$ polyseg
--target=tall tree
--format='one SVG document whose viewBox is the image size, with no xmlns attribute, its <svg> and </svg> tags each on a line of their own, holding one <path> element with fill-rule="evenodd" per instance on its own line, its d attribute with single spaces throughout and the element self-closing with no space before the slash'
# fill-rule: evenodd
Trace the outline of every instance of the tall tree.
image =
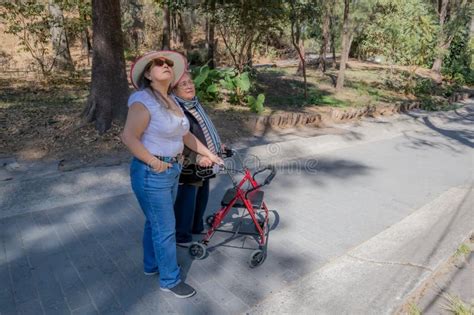
<svg viewBox="0 0 474 315">
<path fill-rule="evenodd" d="M 186 21 L 183 12 L 178 11 L 177 13 L 179 33 L 179 37 L 181 44 L 182 42 L 183 47 L 187 54 L 188 51 L 191 47 L 190 34 L 189 36 L 188 30 L 186 27 Z"/>
<path fill-rule="evenodd" d="M 415 0 L 391 0 L 390 2 L 380 3 L 373 8 L 372 12 L 368 13 L 371 22 L 364 27 L 364 32 L 358 35 L 356 40 L 357 44 L 355 51 L 358 55 L 363 57 L 376 56 L 385 56 L 385 62 L 391 65 L 397 64 L 409 66 L 413 68 L 417 66 L 426 66 L 432 62 L 435 50 L 437 29 L 435 18 L 428 4 Z"/>
<path fill-rule="evenodd" d="M 306 54 L 305 45 L 304 31 L 304 27 L 300 26 L 301 25 L 297 25 L 294 27 L 299 29 L 291 36 L 296 35 L 296 41 L 298 46 L 298 50 L 299 60 L 297 71 L 296 70 L 297 75 L 303 75 L 305 78 L 305 82 L 306 80 L 306 62 L 305 58 Z"/>
<path fill-rule="evenodd" d="M 188 8 L 189 4 L 187 0 L 153 0 L 161 7 L 163 16 L 162 25 L 162 49 L 166 50 L 170 49 L 175 46 L 180 42 L 182 43 L 184 48 L 190 47 L 190 43 L 185 25 L 184 24 L 183 14 L 185 9 Z"/>
<path fill-rule="evenodd" d="M 87 64 L 90 65 L 90 55 L 92 51 L 91 33 L 91 26 L 92 12 L 91 3 L 86 0 L 78 0 L 77 3 L 77 11 L 79 11 L 79 29 L 81 34 L 81 38 L 82 50 L 87 57 Z"/>
<path fill-rule="evenodd" d="M 92 15 L 93 47 L 92 70 L 91 88 L 87 106 L 83 114 L 86 121 L 91 122 L 95 121 L 95 126 L 101 135 L 111 127 L 113 118 L 122 120 L 125 118 L 127 109 L 126 104 L 128 96 L 128 84 L 126 75 L 122 32 L 121 25 L 120 0 L 92 0 Z"/>
<path fill-rule="evenodd" d="M 282 0 L 229 0 L 224 3 L 216 6 L 215 22 L 217 31 L 221 37 L 226 48 L 226 51 L 230 56 L 235 67 L 239 73 L 243 72 L 246 66 L 251 65 L 253 52 L 256 43 L 258 43 L 262 35 L 278 27 L 284 17 L 284 9 Z"/>
<path fill-rule="evenodd" d="M 449 47 L 451 39 L 449 43 L 445 37 L 444 39 L 444 28 L 447 16 L 449 0 L 437 0 L 437 6 L 439 18 L 439 29 L 440 27 L 439 33 L 438 50 L 440 51 L 433 63 L 432 70 L 439 73 L 441 69 L 442 62 L 443 56 L 443 51 L 446 51 Z"/>
<path fill-rule="evenodd" d="M 343 88 L 345 74 L 346 64 L 348 60 L 350 47 L 351 43 L 350 24 L 350 18 L 349 14 L 350 8 L 350 0 L 344 0 L 344 11 L 343 20 L 342 43 L 342 48 L 340 64 L 339 69 L 338 76 L 336 84 L 336 90 L 339 91 Z"/>
<path fill-rule="evenodd" d="M 470 24 L 470 28 L 469 26 L 470 32 L 470 37 L 473 38 L 474 38 L 474 15 L 472 15 L 471 17 Z"/>
<path fill-rule="evenodd" d="M 298 3 L 294 0 L 289 0 L 290 8 L 290 17 L 291 37 L 292 43 L 294 47 L 298 54 L 300 62 L 299 64 L 298 71 L 300 67 L 303 75 L 304 85 L 304 97 L 307 98 L 307 87 L 306 66 L 304 44 L 302 46 L 302 37 L 301 22 L 304 21 L 304 17 L 303 13 L 304 7 L 301 3 Z"/>
<path fill-rule="evenodd" d="M 176 0 L 169 3 L 168 8 L 172 17 L 172 26 L 173 42 L 180 45 L 184 49 L 186 56 L 189 49 L 191 49 L 191 39 L 187 25 L 193 25 L 187 22 L 187 18 L 191 16 L 190 12 L 191 13 L 194 8 L 185 0 Z"/>
<path fill-rule="evenodd" d="M 216 4 L 216 0 L 207 0 L 208 15 L 206 21 L 206 38 L 207 56 L 208 64 L 210 68 L 215 68 L 215 48 L 216 44 L 215 35 L 215 18 Z"/>
<path fill-rule="evenodd" d="M 331 15 L 330 20 L 330 48 L 332 55 L 332 67 L 335 69 L 337 65 L 336 56 L 336 17 L 333 15 Z"/>
<path fill-rule="evenodd" d="M 319 57 L 318 67 L 323 73 L 326 72 L 326 53 L 327 53 L 330 36 L 330 21 L 332 13 L 332 10 L 335 4 L 333 0 L 333 3 L 331 3 L 323 0 L 322 5 L 323 19 L 322 24 L 321 41 L 321 45 Z"/>
<path fill-rule="evenodd" d="M 59 70 L 68 71 L 74 71 L 74 65 L 71 56 L 70 52 L 68 39 L 64 23 L 63 11 L 55 0 L 49 0 L 48 5 L 48 9 L 52 17 L 52 22 L 50 28 L 52 45 L 55 52 L 55 60 L 54 67 Z"/>
<path fill-rule="evenodd" d="M 143 17 L 143 9 L 144 5 L 142 0 L 121 0 L 122 22 L 122 29 L 124 32 L 125 45 L 125 49 L 129 49 L 134 52 L 135 56 L 139 54 L 140 48 L 144 40 L 144 31 L 145 25 Z"/>
<path fill-rule="evenodd" d="M 55 63 L 56 57 L 51 51 L 50 47 L 51 43 L 51 34 L 50 30 L 53 23 L 51 15 L 48 10 L 47 6 L 47 2 L 31 1 L 6 1 L 0 3 L 0 17 L 5 25 L 5 33 L 14 35 L 19 41 L 20 48 L 29 53 L 35 62 L 45 79 L 50 75 Z"/>
<path fill-rule="evenodd" d="M 170 12 L 169 7 L 167 3 L 163 3 L 162 7 L 163 17 L 163 24 L 162 45 L 162 49 L 167 50 L 171 48 L 170 42 L 171 32 L 171 27 Z"/>
<path fill-rule="evenodd" d="M 170 36 L 172 45 L 170 46 L 176 47 L 180 39 L 179 38 L 180 33 L 179 35 L 178 23 L 177 18 L 178 20 L 177 12 L 174 10 L 169 6 L 168 8 L 170 16 Z"/>
<path fill-rule="evenodd" d="M 472 4 L 467 0 L 435 0 L 434 5 L 439 17 L 439 27 L 437 51 L 437 55 L 433 63 L 432 70 L 435 72 L 440 73 L 444 56 L 448 52 L 453 39 L 460 28 L 464 27 L 466 19 L 472 14 Z"/>
</svg>

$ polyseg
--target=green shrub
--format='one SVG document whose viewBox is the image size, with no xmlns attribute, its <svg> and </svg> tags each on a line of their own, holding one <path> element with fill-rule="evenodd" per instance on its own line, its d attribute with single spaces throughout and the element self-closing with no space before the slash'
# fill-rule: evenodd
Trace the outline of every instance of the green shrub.
<svg viewBox="0 0 474 315">
<path fill-rule="evenodd" d="M 466 27 L 461 28 L 454 36 L 448 53 L 443 60 L 443 64 L 442 73 L 448 81 L 454 82 L 460 85 L 466 84 L 470 85 L 474 85 L 474 61 L 473 57 L 474 53 L 474 38 L 470 36 L 469 26 L 470 24 L 470 18 L 464 22 Z"/>
<path fill-rule="evenodd" d="M 453 83 L 457 85 L 461 86 L 465 84 L 466 84 L 466 80 L 463 74 L 461 73 L 455 73 L 453 77 Z"/>
<path fill-rule="evenodd" d="M 226 89 L 229 93 L 229 99 L 230 103 L 237 104 L 241 104 L 245 103 L 245 100 L 250 90 L 251 84 L 250 78 L 248 72 L 244 72 L 240 74 L 236 73 L 229 75 L 230 74 L 225 75 L 224 79 L 221 79 L 220 82 L 221 86 Z"/>
<path fill-rule="evenodd" d="M 258 95 L 257 98 L 250 95 L 252 85 L 252 81 L 249 72 L 238 73 L 235 69 L 211 69 L 206 65 L 203 66 L 194 69 L 193 72 L 194 81 L 198 98 L 203 101 L 216 101 L 226 97 L 230 104 L 248 105 L 252 111 L 259 113 L 263 111 L 263 106 L 265 98 L 263 94 Z"/>
<path fill-rule="evenodd" d="M 252 111 L 259 113 L 263 112 L 264 108 L 265 95 L 263 94 L 259 94 L 257 98 L 254 97 L 250 95 L 249 97 L 248 95 L 248 104 Z"/>
<path fill-rule="evenodd" d="M 399 91 L 404 89 L 403 82 L 401 82 L 403 81 L 393 77 L 391 78 L 385 78 L 383 82 L 383 86 L 387 88 L 388 90 Z"/>
<path fill-rule="evenodd" d="M 442 98 L 430 96 L 431 95 L 426 95 L 419 98 L 420 104 L 422 109 L 429 111 L 448 110 L 452 109 L 453 107 L 449 104 L 447 100 Z"/>
<path fill-rule="evenodd" d="M 436 88 L 436 84 L 430 79 L 420 78 L 422 79 L 417 79 L 414 87 L 412 93 L 417 96 L 427 95 L 434 94 L 433 92 L 434 92 Z"/>
<path fill-rule="evenodd" d="M 219 82 L 220 78 L 224 76 L 223 70 L 211 69 L 206 65 L 198 68 L 193 69 L 194 85 L 195 83 L 196 93 L 198 97 L 201 101 L 214 101 L 219 100 L 220 96 Z"/>
</svg>

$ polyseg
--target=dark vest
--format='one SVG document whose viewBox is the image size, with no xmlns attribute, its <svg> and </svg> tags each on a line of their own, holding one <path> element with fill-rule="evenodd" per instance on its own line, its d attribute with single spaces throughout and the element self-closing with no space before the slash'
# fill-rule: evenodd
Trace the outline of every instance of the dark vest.
<svg viewBox="0 0 474 315">
<path fill-rule="evenodd" d="M 198 166 L 195 162 L 197 154 L 193 151 L 186 147 L 183 149 L 183 154 L 185 158 L 185 163 L 182 170 L 179 181 L 180 183 L 189 184 L 198 183 L 206 179 L 215 177 L 212 172 L 212 167 L 205 168 Z M 201 127 L 197 121 L 192 114 L 182 107 L 187 118 L 188 118 L 190 125 L 190 132 L 200 141 L 207 146 L 205 137 Z M 198 173 L 199 171 L 199 177 L 197 173 Z"/>
</svg>

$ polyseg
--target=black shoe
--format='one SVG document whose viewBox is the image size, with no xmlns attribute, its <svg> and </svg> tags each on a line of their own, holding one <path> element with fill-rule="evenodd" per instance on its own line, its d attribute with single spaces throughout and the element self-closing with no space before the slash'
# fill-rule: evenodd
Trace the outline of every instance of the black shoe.
<svg viewBox="0 0 474 315">
<path fill-rule="evenodd" d="M 174 287 L 170 288 L 161 288 L 159 289 L 165 292 L 172 292 L 176 297 L 181 298 L 187 298 L 191 297 L 196 294 L 196 291 L 192 287 L 187 284 L 183 282 L 180 282 L 179 284 Z"/>
<path fill-rule="evenodd" d="M 207 234 L 208 230 L 209 229 L 203 229 L 199 231 L 192 231 L 192 234 L 198 234 L 203 235 Z"/>
<path fill-rule="evenodd" d="M 194 242 L 190 241 L 188 242 L 179 242 L 175 243 L 178 245 L 176 246 L 187 248 Z"/>
<path fill-rule="evenodd" d="M 144 271 L 144 275 L 148 276 L 152 276 L 160 273 L 159 272 L 158 270 L 154 270 L 156 271 L 152 271 L 150 272 Z"/>
</svg>

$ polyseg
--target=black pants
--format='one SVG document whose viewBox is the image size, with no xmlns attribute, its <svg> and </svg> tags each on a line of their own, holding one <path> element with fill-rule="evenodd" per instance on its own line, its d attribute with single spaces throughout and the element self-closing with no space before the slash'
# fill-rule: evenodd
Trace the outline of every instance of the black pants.
<svg viewBox="0 0 474 315">
<path fill-rule="evenodd" d="M 176 243 L 192 242 L 192 234 L 197 234 L 203 231 L 204 229 L 203 217 L 207 206 L 209 194 L 209 180 L 204 180 L 202 186 L 198 186 L 186 184 L 179 185 L 176 201 L 174 207 L 176 222 Z"/>
</svg>

